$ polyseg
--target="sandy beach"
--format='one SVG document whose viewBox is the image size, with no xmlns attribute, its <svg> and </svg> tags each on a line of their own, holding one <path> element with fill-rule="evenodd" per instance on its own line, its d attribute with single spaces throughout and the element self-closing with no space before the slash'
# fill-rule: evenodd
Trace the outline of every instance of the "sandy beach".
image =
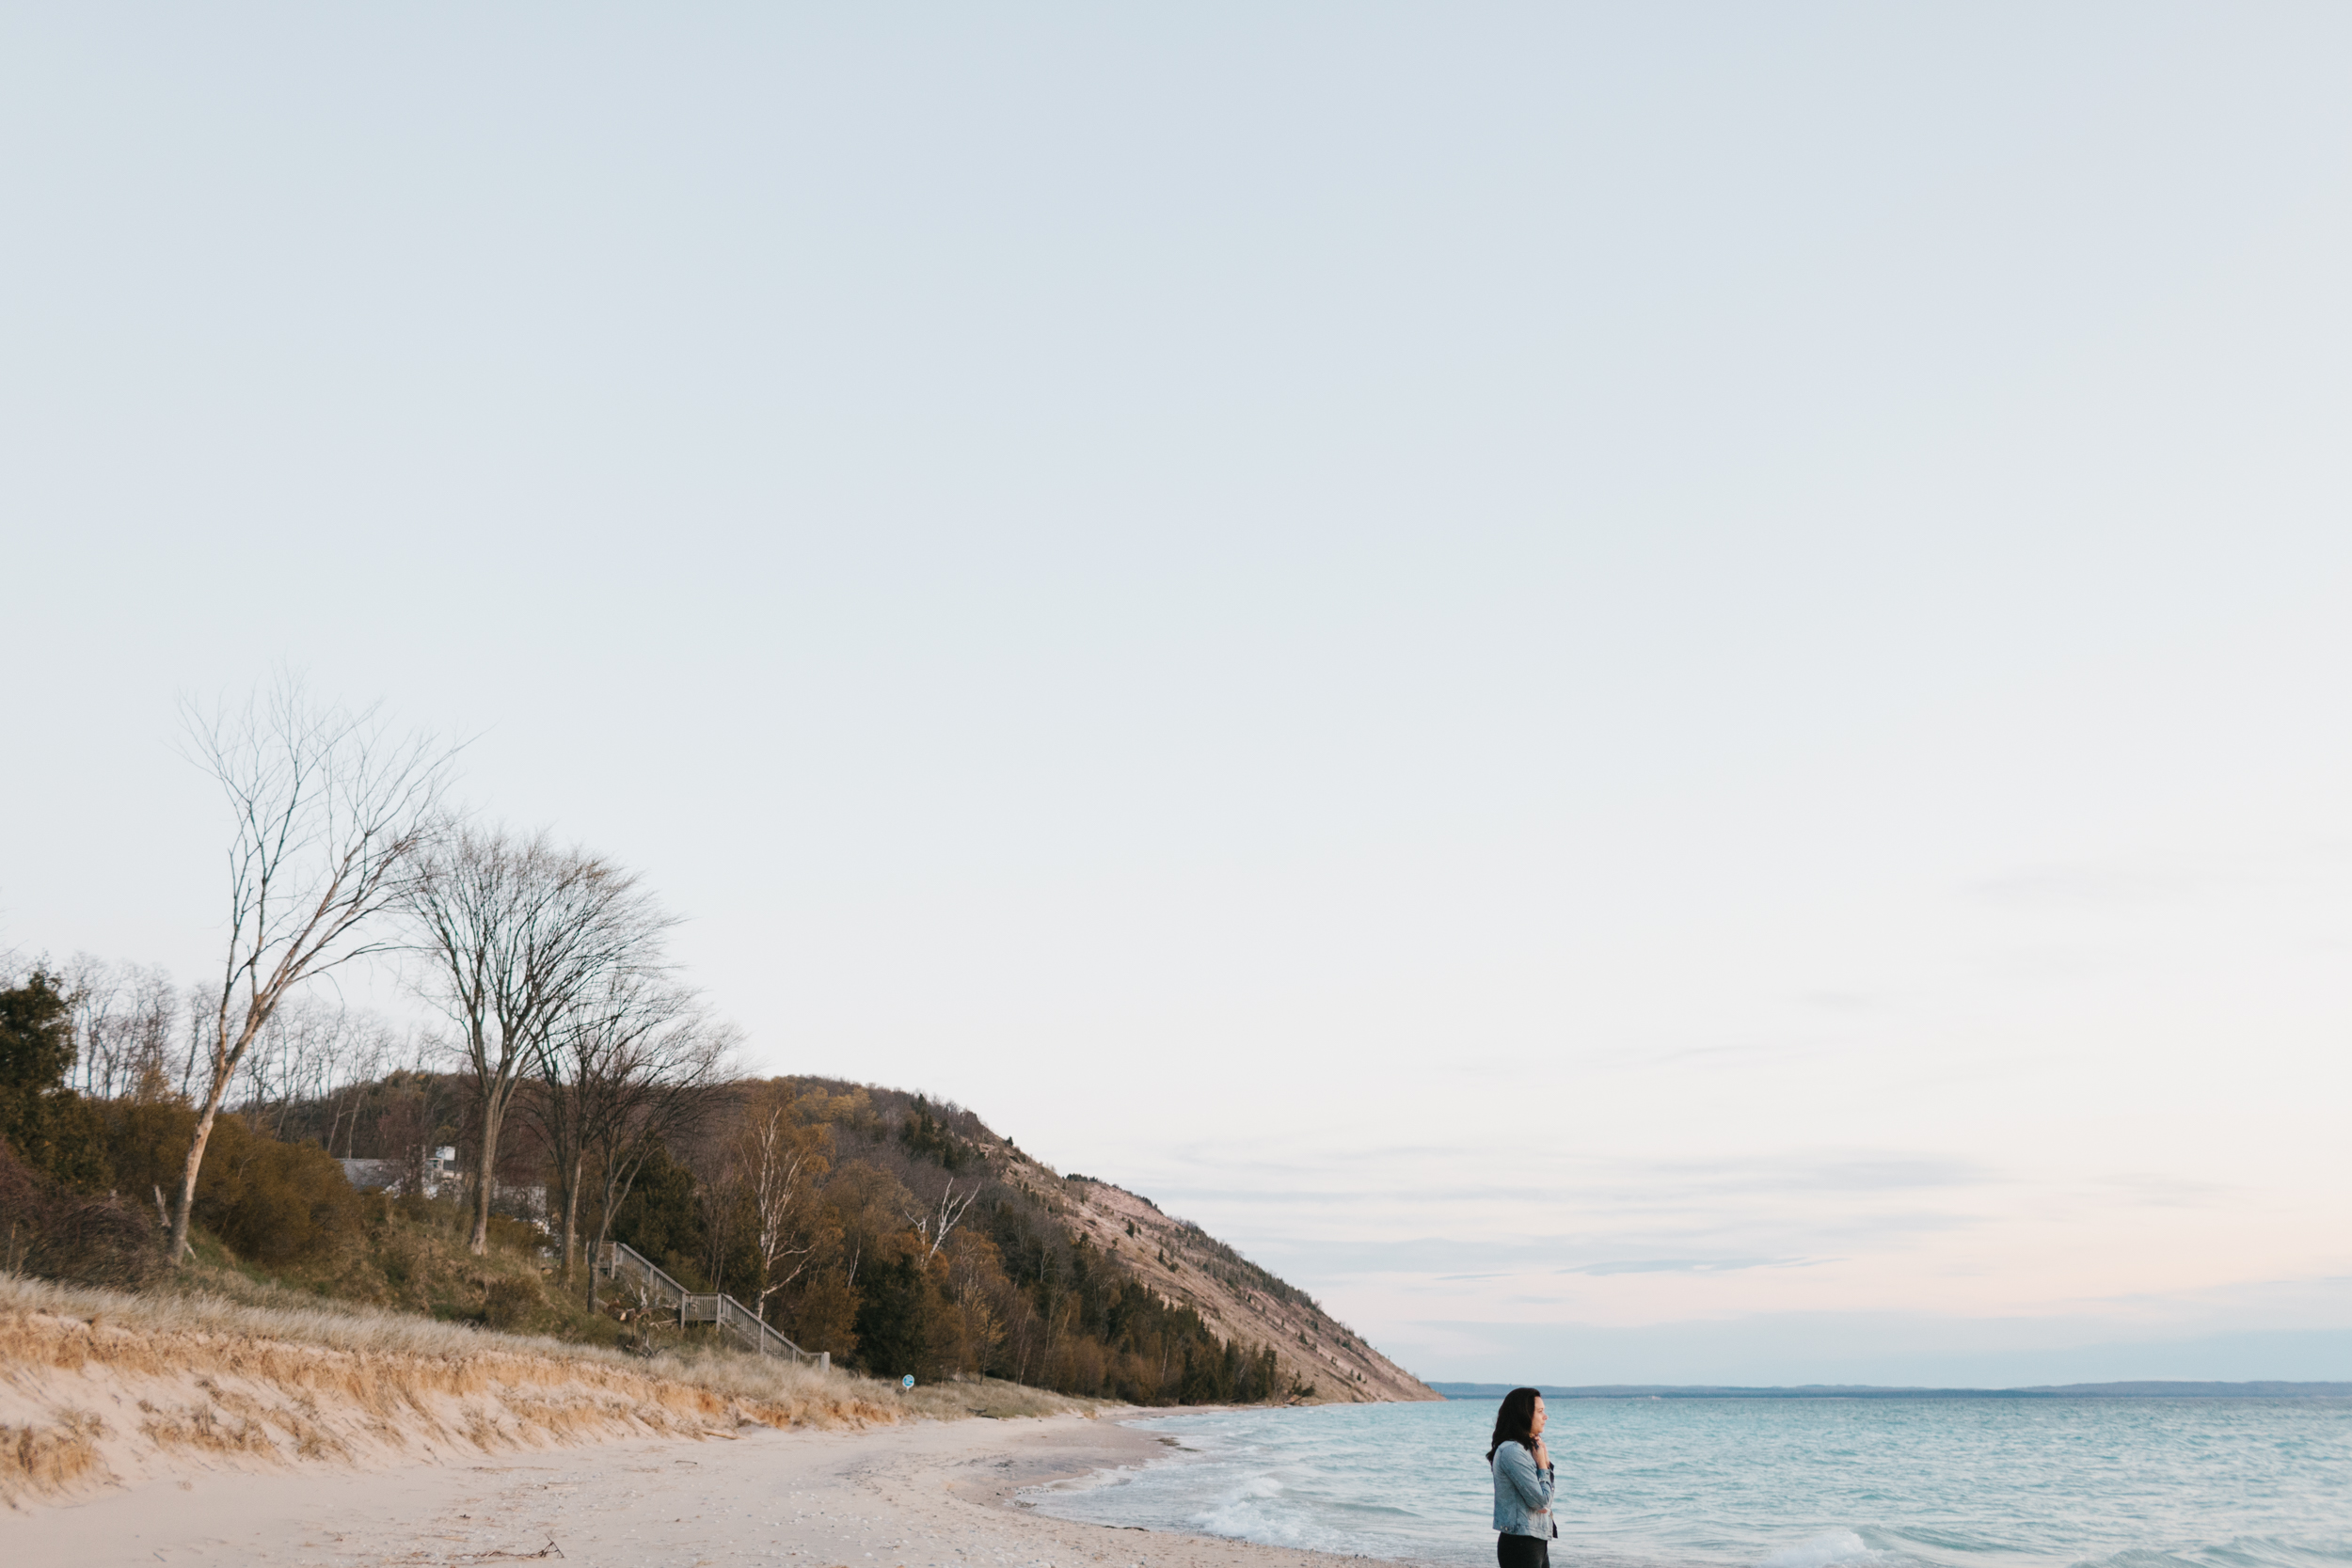
<svg viewBox="0 0 2352 1568">
<path fill-rule="evenodd" d="M 846 1568 L 1300 1568 L 1343 1560 L 1252 1544 L 1066 1522 L 1036 1513 L 1016 1500 L 1019 1488 L 1100 1467 L 1140 1464 L 1160 1449 L 1160 1438 L 1120 1424 L 1119 1415 L 918 1422 L 855 1432 L 748 1430 L 734 1437 L 623 1441 L 451 1465 L 421 1464 L 360 1472 L 326 1466 L 270 1474 L 192 1466 L 132 1488 L 0 1517 L 0 1557 L 38 1568 L 106 1568 L 130 1563 L 458 1564 L 541 1560 L 629 1568 L 781 1563 Z"/>
</svg>

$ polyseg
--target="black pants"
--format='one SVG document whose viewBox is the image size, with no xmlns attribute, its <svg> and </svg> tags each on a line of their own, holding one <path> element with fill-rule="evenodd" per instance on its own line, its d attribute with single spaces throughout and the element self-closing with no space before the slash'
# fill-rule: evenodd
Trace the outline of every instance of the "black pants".
<svg viewBox="0 0 2352 1568">
<path fill-rule="evenodd" d="M 1497 1554 L 1500 1568 L 1549 1568 L 1549 1543 L 1546 1539 L 1517 1534 L 1498 1532 Z"/>
</svg>

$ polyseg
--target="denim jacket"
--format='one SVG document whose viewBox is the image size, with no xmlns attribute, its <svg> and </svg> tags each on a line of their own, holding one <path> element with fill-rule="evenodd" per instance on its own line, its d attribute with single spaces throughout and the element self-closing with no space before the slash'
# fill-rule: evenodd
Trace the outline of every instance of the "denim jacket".
<svg viewBox="0 0 2352 1568">
<path fill-rule="evenodd" d="M 1506 1441 L 1496 1449 L 1491 1462 L 1494 1486 L 1494 1528 L 1499 1533 L 1557 1539 L 1557 1528 L 1549 1514 L 1554 1489 L 1554 1468 L 1549 1465 L 1538 1471 L 1529 1449 L 1515 1441 Z"/>
</svg>

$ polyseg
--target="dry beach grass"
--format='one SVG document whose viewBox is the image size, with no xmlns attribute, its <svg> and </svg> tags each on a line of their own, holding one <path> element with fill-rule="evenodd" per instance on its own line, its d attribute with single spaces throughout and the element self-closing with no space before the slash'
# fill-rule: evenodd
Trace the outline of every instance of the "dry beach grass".
<svg viewBox="0 0 2352 1568">
<path fill-rule="evenodd" d="M 999 1384 L 949 1384 L 907 1393 L 859 1376 L 720 1352 L 646 1357 L 363 1308 L 260 1306 L 199 1294 L 130 1294 L 0 1275 L 0 1495 L 12 1508 L 107 1484 L 133 1484 L 194 1462 L 208 1469 L 281 1467 L 315 1462 L 367 1466 L 626 1438 L 728 1436 L 741 1429 L 854 1428 L 920 1417 L 1032 1414 L 1085 1409 L 1084 1402 Z"/>
<path fill-rule="evenodd" d="M 1068 1523 L 1014 1505 L 1017 1489 L 1049 1478 L 1151 1460 L 1162 1441 L 1110 1420 L 1071 1419 L 1098 1406 L 1002 1384 L 946 1384 L 907 1394 L 864 1378 L 720 1353 L 646 1357 L 269 1292 L 270 1305 L 204 1293 L 139 1295 L 0 1278 L 0 1559 L 66 1568 L 186 1560 L 370 1568 L 554 1558 L 585 1562 L 691 1561 L 713 1565 L 903 1563 L 908 1568 L 1343 1568 L 1338 1560 L 1272 1547 Z M 970 1415 L 1061 1417 L 1052 1420 L 953 1420 Z"/>
</svg>

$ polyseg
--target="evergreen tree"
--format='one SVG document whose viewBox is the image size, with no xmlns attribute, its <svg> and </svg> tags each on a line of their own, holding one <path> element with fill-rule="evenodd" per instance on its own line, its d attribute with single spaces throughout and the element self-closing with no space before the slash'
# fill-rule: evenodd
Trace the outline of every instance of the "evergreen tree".
<svg viewBox="0 0 2352 1568">
<path fill-rule="evenodd" d="M 615 1211 L 610 1238 L 634 1248 L 691 1289 L 702 1290 L 710 1287 L 701 1266 L 707 1242 L 695 1178 L 686 1166 L 674 1160 L 665 1146 L 655 1143 L 628 1195 Z"/>
<path fill-rule="evenodd" d="M 110 1177 L 105 1155 L 105 1126 L 96 1108 L 63 1085 L 73 1065 L 75 1053 L 68 997 L 48 973 L 36 969 L 21 985 L 0 991 L 0 1133 L 25 1162 L 54 1181 L 87 1190 L 105 1187 Z"/>
<path fill-rule="evenodd" d="M 862 1295 L 854 1325 L 858 1340 L 858 1356 L 868 1374 L 893 1380 L 911 1372 L 922 1377 L 931 1371 L 929 1351 L 931 1287 L 930 1280 L 911 1255 L 902 1255 L 893 1262 L 870 1270 L 862 1284 Z"/>
</svg>

